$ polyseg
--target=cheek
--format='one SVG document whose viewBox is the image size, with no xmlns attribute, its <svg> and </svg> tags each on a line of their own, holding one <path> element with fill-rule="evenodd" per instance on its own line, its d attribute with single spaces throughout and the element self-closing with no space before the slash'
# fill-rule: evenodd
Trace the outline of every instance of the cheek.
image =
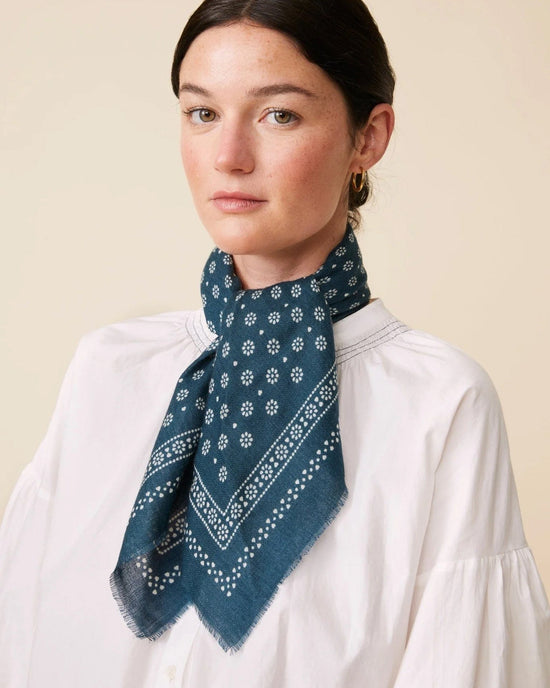
<svg viewBox="0 0 550 688">
<path fill-rule="evenodd" d="M 204 165 L 205 156 L 200 154 L 200 150 L 190 142 L 182 140 L 180 144 L 180 154 L 184 169 L 189 185 L 192 189 L 199 186 L 205 174 Z"/>
<path fill-rule="evenodd" d="M 194 156 L 190 153 L 188 149 L 181 145 L 180 150 L 180 154 L 186 176 L 189 183 L 192 186 L 194 182 L 196 175 L 195 176 L 196 165 Z"/>
<path fill-rule="evenodd" d="M 324 203 L 332 203 L 340 197 L 341 191 L 345 184 L 350 157 L 348 141 L 343 141 L 337 137 L 325 136 L 321 138 L 306 137 L 302 140 L 297 142 L 288 150 L 286 155 L 280 150 L 269 171 L 269 176 L 274 186 L 278 186 L 287 198 L 299 196 L 302 205 L 306 199 L 310 199 L 309 205 L 320 201 Z"/>
</svg>

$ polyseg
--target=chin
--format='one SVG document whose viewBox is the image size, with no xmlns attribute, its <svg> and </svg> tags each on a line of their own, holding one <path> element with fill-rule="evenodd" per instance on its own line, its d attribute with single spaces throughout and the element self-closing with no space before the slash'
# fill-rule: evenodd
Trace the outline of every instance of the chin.
<svg viewBox="0 0 550 688">
<path fill-rule="evenodd" d="M 228 254 L 235 255 L 243 255 L 269 253 L 273 250 L 273 242 L 267 239 L 266 232 L 259 229 L 266 224 L 250 218 L 240 218 L 236 216 L 221 219 L 214 220 L 210 218 L 204 218 L 203 223 L 208 233 L 217 247 Z"/>
</svg>

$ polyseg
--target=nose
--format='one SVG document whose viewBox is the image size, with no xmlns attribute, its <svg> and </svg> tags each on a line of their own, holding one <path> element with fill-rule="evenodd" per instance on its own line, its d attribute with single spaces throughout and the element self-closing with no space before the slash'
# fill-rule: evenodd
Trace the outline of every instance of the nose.
<svg viewBox="0 0 550 688">
<path fill-rule="evenodd" d="M 255 165 L 252 135 L 250 132 L 245 131 L 244 127 L 238 123 L 226 120 L 220 128 L 215 161 L 215 166 L 216 170 L 226 173 L 249 173 L 253 171 Z"/>
</svg>

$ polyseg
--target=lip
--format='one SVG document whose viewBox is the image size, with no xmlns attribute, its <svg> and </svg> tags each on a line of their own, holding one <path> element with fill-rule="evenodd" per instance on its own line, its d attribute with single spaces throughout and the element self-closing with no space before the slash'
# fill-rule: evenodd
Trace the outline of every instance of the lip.
<svg viewBox="0 0 550 688">
<path fill-rule="evenodd" d="M 258 202 L 263 200 L 250 194 L 238 191 L 217 191 L 212 195 L 212 200 L 224 199 L 228 199 L 245 200 Z"/>
<path fill-rule="evenodd" d="M 222 212 L 231 214 L 248 212 L 256 210 L 262 206 L 266 201 L 244 192 L 236 191 L 217 191 L 212 195 L 211 200 L 216 208 Z"/>
</svg>

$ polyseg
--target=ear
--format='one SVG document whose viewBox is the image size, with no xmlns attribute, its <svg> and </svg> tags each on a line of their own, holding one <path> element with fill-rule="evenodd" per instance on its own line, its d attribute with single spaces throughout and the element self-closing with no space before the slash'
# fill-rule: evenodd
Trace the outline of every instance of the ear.
<svg viewBox="0 0 550 688">
<path fill-rule="evenodd" d="M 350 172 L 359 173 L 363 170 L 367 170 L 374 166 L 383 156 L 388 146 L 395 124 L 395 114 L 391 105 L 384 103 L 374 107 L 366 124 L 357 132 L 355 144 L 355 153 L 350 168 Z"/>
</svg>

